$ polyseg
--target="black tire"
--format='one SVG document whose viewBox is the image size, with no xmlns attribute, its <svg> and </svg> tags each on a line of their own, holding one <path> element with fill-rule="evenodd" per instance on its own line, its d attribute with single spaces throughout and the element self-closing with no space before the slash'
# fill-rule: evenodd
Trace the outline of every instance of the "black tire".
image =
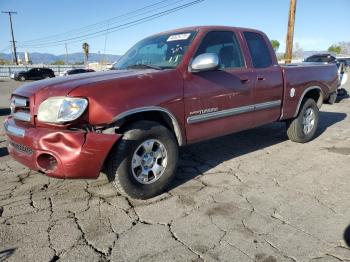
<svg viewBox="0 0 350 262">
<path fill-rule="evenodd" d="M 113 147 L 105 164 L 105 172 L 109 180 L 116 188 L 120 194 L 129 196 L 133 198 L 142 199 L 147 199 L 155 196 L 163 192 L 171 182 L 175 176 L 178 158 L 178 147 L 176 139 L 171 131 L 164 126 L 156 122 L 148 121 L 139 121 L 130 125 L 124 133 L 120 141 Z M 162 175 L 157 180 L 150 184 L 143 184 L 136 179 L 133 173 L 131 164 L 134 153 L 144 141 L 150 140 L 148 139 L 154 139 L 160 141 L 165 147 L 167 154 L 167 163 Z"/>
<path fill-rule="evenodd" d="M 327 102 L 329 102 L 327 103 L 332 105 L 336 102 L 337 96 L 337 91 L 336 91 L 332 93 L 331 94 Z"/>
<path fill-rule="evenodd" d="M 294 119 L 289 120 L 286 122 L 287 128 L 287 132 L 288 138 L 292 141 L 300 143 L 304 143 L 308 142 L 314 138 L 317 130 L 319 118 L 319 110 L 317 105 L 315 101 L 314 100 L 309 98 L 309 99 L 304 100 L 304 101 L 299 112 L 297 117 Z M 314 119 L 314 124 L 310 132 L 306 133 L 303 131 L 304 127 L 303 120 L 305 112 L 309 109 L 309 108 L 313 110 L 315 118 Z"/>
<path fill-rule="evenodd" d="M 20 76 L 19 79 L 21 81 L 25 81 L 26 80 L 25 76 Z"/>
</svg>

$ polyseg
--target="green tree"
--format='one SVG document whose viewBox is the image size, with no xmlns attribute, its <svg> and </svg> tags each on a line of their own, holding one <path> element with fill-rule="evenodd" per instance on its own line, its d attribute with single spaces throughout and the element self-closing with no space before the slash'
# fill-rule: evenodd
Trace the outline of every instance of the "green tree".
<svg viewBox="0 0 350 262">
<path fill-rule="evenodd" d="M 271 44 L 275 52 L 277 52 L 277 50 L 278 50 L 280 46 L 280 42 L 277 40 L 271 40 Z"/>
<path fill-rule="evenodd" d="M 85 56 L 85 60 L 86 64 L 88 62 L 89 54 L 89 44 L 85 42 L 82 44 L 82 48 Z"/>
<path fill-rule="evenodd" d="M 333 45 L 328 48 L 328 52 L 332 52 L 338 54 L 340 54 L 342 50 L 341 46 L 333 44 Z"/>
<path fill-rule="evenodd" d="M 50 64 L 54 65 L 65 65 L 65 62 L 62 60 L 57 60 L 54 62 Z"/>
</svg>

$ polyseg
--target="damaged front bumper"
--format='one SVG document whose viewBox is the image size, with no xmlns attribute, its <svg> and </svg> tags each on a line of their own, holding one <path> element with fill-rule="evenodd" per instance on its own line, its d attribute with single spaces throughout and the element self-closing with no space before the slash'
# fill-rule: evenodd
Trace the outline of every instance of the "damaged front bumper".
<svg viewBox="0 0 350 262">
<path fill-rule="evenodd" d="M 116 134 L 107 134 L 91 132 L 63 130 L 45 128 L 17 126 L 12 117 L 9 117 L 4 124 L 5 130 L 9 138 L 8 145 L 8 150 L 11 156 L 19 162 L 33 170 L 40 171 L 51 177 L 72 179 L 87 178 L 97 178 L 103 166 L 105 160 L 110 150 L 115 143 L 122 135 Z"/>
</svg>

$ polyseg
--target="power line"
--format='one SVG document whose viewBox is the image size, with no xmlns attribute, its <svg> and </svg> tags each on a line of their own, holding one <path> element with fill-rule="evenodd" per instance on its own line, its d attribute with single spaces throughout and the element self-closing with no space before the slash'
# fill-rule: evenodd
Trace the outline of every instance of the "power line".
<svg viewBox="0 0 350 262">
<path fill-rule="evenodd" d="M 152 9 L 153 10 L 148 10 L 149 9 L 153 7 L 158 6 L 164 3 L 171 1 L 172 0 L 163 0 L 153 4 L 145 6 L 141 8 L 110 18 L 93 24 L 67 31 L 67 32 L 56 34 L 31 40 L 21 41 L 22 44 L 32 44 L 32 45 L 36 43 L 51 41 L 53 39 L 65 37 L 73 33 L 76 34 L 87 32 L 98 29 L 102 27 L 108 26 L 115 23 L 130 19 L 130 18 L 135 17 L 154 11 L 158 9 L 168 7 L 166 6 L 172 5 L 178 2 L 184 1 L 185 0 L 176 1 L 166 5 Z M 138 13 L 143 10 L 147 10 L 148 11 L 142 13 Z M 123 19 L 120 21 L 121 18 L 125 18 Z M 118 21 L 113 21 L 113 20 L 117 20 Z"/>
<path fill-rule="evenodd" d="M 12 45 L 10 45 L 0 50 L 0 53 L 11 49 Z"/>
<path fill-rule="evenodd" d="M 155 19 L 178 11 L 203 2 L 204 0 L 195 0 L 182 5 L 177 6 L 148 16 L 125 23 L 116 26 L 101 30 L 91 33 L 79 36 L 69 38 L 53 42 L 49 42 L 44 44 L 40 44 L 35 46 L 36 48 L 40 48 L 51 47 L 60 45 L 60 43 L 65 42 L 69 42 L 73 43 L 79 41 L 93 38 L 97 37 L 102 36 L 106 33 L 110 33 L 114 32 L 131 27 L 136 25 L 150 21 Z M 22 45 L 24 46 L 22 47 L 26 46 L 28 45 Z"/>
<path fill-rule="evenodd" d="M 11 43 L 12 41 L 14 56 L 14 63 L 15 61 L 16 65 L 18 65 L 18 61 L 16 47 L 16 42 L 14 36 L 12 21 L 12 14 L 17 14 L 17 12 L 13 11 L 3 11 L 1 12 L 9 15 L 10 25 L 12 39 Z"/>
<path fill-rule="evenodd" d="M 101 62 L 105 63 L 106 52 L 107 40 L 108 34 L 108 30 L 105 35 L 104 45 L 103 56 L 103 61 Z M 108 25 L 107 29 L 109 29 L 109 22 Z"/>
<path fill-rule="evenodd" d="M 111 25 L 116 23 L 119 22 L 127 21 L 134 17 L 138 17 L 139 16 L 148 14 L 153 12 L 154 11 L 165 8 L 166 7 L 185 1 L 186 0 L 177 0 L 177 1 L 170 3 L 166 5 L 149 10 L 142 13 L 137 14 L 126 18 L 119 21 L 110 22 L 109 24 L 107 21 L 107 26 L 108 30 L 106 28 L 105 31 L 108 31 L 109 30 Z M 58 43 L 56 42 L 60 40 L 59 39 L 51 42 L 48 42 L 32 44 L 26 44 L 22 46 L 32 47 L 36 47 L 44 45 L 44 46 L 49 45 L 50 47 L 52 43 Z M 100 28 L 93 28 L 86 31 L 92 31 Z M 86 35 L 78 36 L 78 38 L 79 38 L 90 34 L 84 34 Z M 67 39 L 63 40 L 66 41 Z M 70 39 L 69 41 L 71 41 Z"/>
</svg>

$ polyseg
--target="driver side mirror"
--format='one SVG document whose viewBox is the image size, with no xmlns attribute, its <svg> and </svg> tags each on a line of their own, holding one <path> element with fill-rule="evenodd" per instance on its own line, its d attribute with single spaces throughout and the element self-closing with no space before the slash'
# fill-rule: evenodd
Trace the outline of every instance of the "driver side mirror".
<svg viewBox="0 0 350 262">
<path fill-rule="evenodd" d="M 198 72 L 209 71 L 218 69 L 219 65 L 219 58 L 217 54 L 213 53 L 205 53 L 197 56 L 192 62 L 189 68 L 189 71 L 192 72 Z"/>
</svg>

